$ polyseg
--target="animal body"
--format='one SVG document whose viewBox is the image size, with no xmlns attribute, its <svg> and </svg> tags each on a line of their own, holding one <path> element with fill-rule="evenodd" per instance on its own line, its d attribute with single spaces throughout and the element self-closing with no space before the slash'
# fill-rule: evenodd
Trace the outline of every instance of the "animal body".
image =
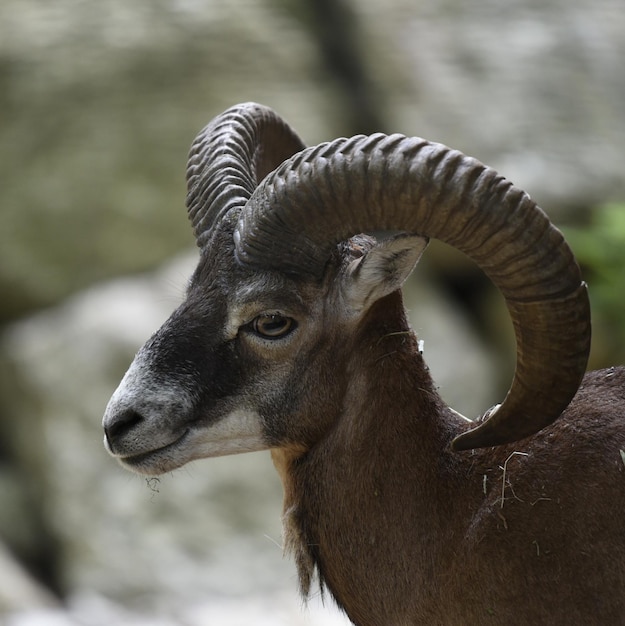
<svg viewBox="0 0 625 626">
<path fill-rule="evenodd" d="M 213 120 L 194 141 L 189 159 L 187 206 L 201 254 L 183 304 L 140 350 L 110 402 L 104 415 L 105 446 L 127 469 L 153 476 L 200 458 L 269 448 L 283 484 L 285 544 L 296 560 L 302 593 L 307 595 L 316 576 L 356 625 L 625 624 L 625 368 L 615 368 L 584 374 L 590 339 L 590 320 L 586 286 L 563 236 L 528 196 L 485 165 L 441 145 L 398 135 L 360 136 L 307 148 L 285 122 L 266 107 L 250 103 L 233 107 Z M 514 380 L 504 402 L 472 423 L 442 403 L 405 316 L 400 289 L 432 236 L 439 238 L 466 252 L 487 274 L 504 294 L 517 336 L 517 363 Z"/>
</svg>

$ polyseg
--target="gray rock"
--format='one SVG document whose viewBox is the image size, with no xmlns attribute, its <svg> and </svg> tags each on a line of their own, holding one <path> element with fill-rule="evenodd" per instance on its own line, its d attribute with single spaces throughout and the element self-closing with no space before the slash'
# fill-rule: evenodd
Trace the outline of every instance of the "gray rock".
<svg viewBox="0 0 625 626">
<path fill-rule="evenodd" d="M 36 609 L 45 610 L 54 607 L 58 607 L 59 603 L 51 593 L 34 580 L 0 541 L 0 614 Z"/>
<path fill-rule="evenodd" d="M 320 68 L 319 44 L 296 3 L 255 2 L 161 3 L 114 0 L 103 7 L 66 0 L 56 2 L 5 0 L 0 7 L 0 104 L 5 122 L 0 130 L 0 291 L 0 321 L 51 303 L 91 283 L 116 274 L 144 270 L 191 243 L 183 209 L 185 157 L 192 139 L 211 117 L 236 102 L 254 99 L 275 107 L 312 144 L 349 132 L 341 120 L 350 119 L 344 101 L 358 107 L 358 98 L 339 98 L 339 89 Z M 528 192 L 554 216 L 625 195 L 621 166 L 625 158 L 625 78 L 620 66 L 625 53 L 625 12 L 618 0 L 551 1 L 516 0 L 503 6 L 492 0 L 477 3 L 350 0 L 359 19 L 364 63 L 386 118 L 382 130 L 422 136 L 454 146 L 492 165 Z"/>
<path fill-rule="evenodd" d="M 417 3 L 393 2 L 391 6 L 370 0 L 353 2 L 359 8 L 369 41 L 370 60 L 380 89 L 387 92 L 393 129 L 439 141 L 480 158 L 527 191 L 552 215 L 562 218 L 569 210 L 599 204 L 610 198 L 623 198 L 625 189 L 621 165 L 625 157 L 625 75 L 620 67 L 625 53 L 625 12 L 619 0 L 550 1 L 516 0 L 503 4 L 495 0 L 482 0 L 478 3 L 429 0 Z"/>
</svg>

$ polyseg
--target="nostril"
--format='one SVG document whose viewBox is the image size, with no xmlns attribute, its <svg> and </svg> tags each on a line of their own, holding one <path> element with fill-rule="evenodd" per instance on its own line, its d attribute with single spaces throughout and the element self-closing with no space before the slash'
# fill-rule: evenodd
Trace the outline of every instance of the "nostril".
<svg viewBox="0 0 625 626">
<path fill-rule="evenodd" d="M 115 440 L 121 438 L 139 423 L 143 421 L 143 415 L 132 409 L 127 409 L 115 414 L 108 422 L 104 428 L 106 438 L 109 445 L 112 449 Z"/>
</svg>

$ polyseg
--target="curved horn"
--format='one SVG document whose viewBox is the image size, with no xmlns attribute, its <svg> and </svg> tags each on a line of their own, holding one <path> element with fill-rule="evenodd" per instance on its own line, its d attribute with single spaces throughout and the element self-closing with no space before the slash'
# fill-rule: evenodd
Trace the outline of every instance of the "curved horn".
<svg viewBox="0 0 625 626">
<path fill-rule="evenodd" d="M 203 246 L 214 224 L 232 209 L 241 210 L 260 181 L 283 161 L 306 147 L 290 127 L 269 108 L 255 103 L 244 103 L 232 107 L 212 120 L 198 135 L 191 146 L 187 167 L 187 208 L 198 246 Z"/>
<path fill-rule="evenodd" d="M 504 295 L 514 325 L 517 343 L 517 362 L 513 382 L 502 405 L 486 413 L 487 419 L 477 427 L 456 437 L 452 446 L 458 450 L 510 443 L 529 436 L 554 421 L 569 403 L 578 388 L 586 366 L 590 340 L 590 318 L 588 296 L 576 262 L 566 242 L 541 209 L 524 193 L 490 168 L 461 153 L 422 139 L 378 134 L 338 140 L 307 149 L 283 164 L 257 188 L 243 212 L 234 236 L 239 260 L 319 278 L 336 243 L 358 233 L 385 230 L 402 230 L 440 239 L 467 254 L 490 278 Z"/>
</svg>

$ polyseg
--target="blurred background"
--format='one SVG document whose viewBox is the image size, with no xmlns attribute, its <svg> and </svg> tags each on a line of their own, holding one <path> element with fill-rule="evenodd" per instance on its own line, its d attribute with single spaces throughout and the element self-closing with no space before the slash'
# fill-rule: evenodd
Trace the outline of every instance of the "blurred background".
<svg viewBox="0 0 625 626">
<path fill-rule="evenodd" d="M 186 155 L 193 137 L 215 115 L 236 102 L 255 100 L 274 107 L 310 145 L 354 133 L 400 132 L 446 143 L 491 165 L 533 196 L 570 239 L 590 287 L 594 318 L 591 368 L 624 362 L 625 351 L 625 37 L 625 6 L 621 0 L 409 0 L 4 0 L 0 5 L 0 625 L 112 625 L 347 624 L 345 618 L 315 597 L 306 609 L 297 596 L 295 567 L 280 551 L 281 488 L 267 453 L 204 461 L 148 482 L 121 470 L 103 450 L 100 421 L 105 405 L 137 349 L 178 304 L 197 255 L 184 208 Z M 514 343 L 502 301 L 476 268 L 448 247 L 434 244 L 406 289 L 407 307 L 443 396 L 457 409 L 473 417 L 502 398 L 512 372 Z"/>
</svg>

